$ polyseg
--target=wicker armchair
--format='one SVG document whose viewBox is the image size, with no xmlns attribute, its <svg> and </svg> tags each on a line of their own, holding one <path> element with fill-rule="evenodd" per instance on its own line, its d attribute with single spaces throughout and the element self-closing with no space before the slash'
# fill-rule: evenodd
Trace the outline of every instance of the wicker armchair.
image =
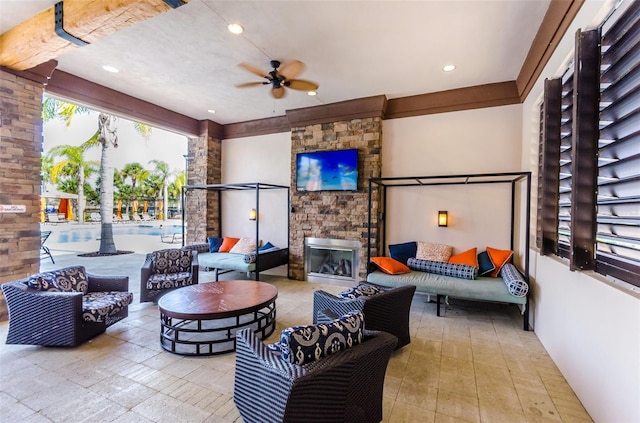
<svg viewBox="0 0 640 423">
<path fill-rule="evenodd" d="M 397 341 L 395 337 L 387 333 L 365 331 L 365 339 L 363 343 L 302 366 L 289 363 L 273 353 L 247 328 L 236 333 L 236 362 L 234 394 L 234 401 L 245 423 L 274 423 L 278 422 L 329 423 L 345 422 L 354 423 L 380 422 L 382 418 L 382 403 L 384 379 L 388 361 Z"/>
<path fill-rule="evenodd" d="M 197 251 L 185 249 L 164 249 L 147 254 L 145 261 L 141 269 L 140 286 L 140 302 L 157 302 L 161 296 L 172 290 L 182 287 L 198 283 L 199 264 Z"/>
<path fill-rule="evenodd" d="M 314 292 L 314 308 L 313 315 L 314 323 L 324 323 L 321 312 L 328 309 L 337 315 L 343 315 L 351 311 L 361 310 L 365 318 L 365 329 L 390 333 L 398 338 L 396 350 L 410 343 L 409 318 L 412 299 L 416 289 L 413 285 L 391 288 L 364 282 L 357 287 L 366 286 L 373 287 L 382 292 L 368 296 L 360 296 L 356 298 L 344 298 L 319 290 Z"/>
<path fill-rule="evenodd" d="M 51 346 L 76 346 L 104 332 L 106 328 L 128 316 L 128 305 L 121 306 L 132 300 L 133 296 L 128 292 L 129 276 L 100 276 L 87 274 L 88 293 L 83 296 L 83 292 L 51 292 L 28 287 L 28 278 L 2 284 L 2 289 L 7 302 L 9 314 L 9 328 L 6 343 Z M 100 317 L 99 321 L 91 321 L 83 307 L 93 297 L 92 293 L 118 296 L 121 303 L 116 307 L 112 308 L 113 312 Z M 104 310 L 104 297 L 99 307 Z"/>
</svg>

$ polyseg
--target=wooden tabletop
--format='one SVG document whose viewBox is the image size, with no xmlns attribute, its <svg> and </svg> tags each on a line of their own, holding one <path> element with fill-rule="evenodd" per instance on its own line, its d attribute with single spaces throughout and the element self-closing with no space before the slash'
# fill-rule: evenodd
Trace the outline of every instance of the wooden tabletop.
<svg viewBox="0 0 640 423">
<path fill-rule="evenodd" d="M 162 296 L 157 304 L 162 314 L 179 319 L 194 319 L 201 320 L 225 318 L 246 314 L 260 309 L 274 301 L 277 297 L 278 291 L 274 286 L 263 282 L 247 280 L 228 280 L 224 281 L 212 282 L 193 285 L 177 289 Z"/>
</svg>

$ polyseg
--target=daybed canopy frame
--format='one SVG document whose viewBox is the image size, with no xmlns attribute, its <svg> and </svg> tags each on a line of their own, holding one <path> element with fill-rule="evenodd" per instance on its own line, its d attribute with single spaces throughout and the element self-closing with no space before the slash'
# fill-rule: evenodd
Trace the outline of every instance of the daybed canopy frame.
<svg viewBox="0 0 640 423">
<path fill-rule="evenodd" d="M 529 283 L 530 218 L 531 172 L 508 172 L 504 173 L 493 173 L 450 175 L 424 176 L 373 178 L 369 178 L 368 207 L 368 229 L 367 262 L 371 260 L 372 231 L 373 223 L 372 210 L 373 192 L 377 187 L 381 192 L 380 202 L 381 208 L 377 235 L 382 237 L 373 241 L 381 248 L 383 255 L 386 250 L 386 230 L 385 226 L 387 203 L 387 190 L 394 187 L 461 185 L 486 184 L 511 184 L 511 192 L 510 244 L 511 250 L 515 250 L 516 234 L 515 230 L 516 212 L 516 188 L 518 183 L 526 183 L 525 212 L 523 266 L 523 273 L 526 281 Z"/>
<path fill-rule="evenodd" d="M 290 190 L 289 186 L 271 184 L 255 182 L 249 183 L 215 184 L 188 185 L 182 186 L 182 235 L 182 245 L 184 248 L 185 242 L 185 228 L 187 208 L 186 207 L 186 191 L 199 190 L 215 191 L 220 193 L 224 192 L 243 191 L 255 191 L 255 207 L 256 211 L 255 228 L 256 252 L 256 268 L 259 268 L 260 255 L 258 251 L 260 236 L 260 192 L 264 190 L 287 190 L 287 248 L 289 248 L 290 214 Z M 218 195 L 217 205 L 218 227 L 218 232 L 215 236 L 222 237 L 222 195 Z"/>
</svg>

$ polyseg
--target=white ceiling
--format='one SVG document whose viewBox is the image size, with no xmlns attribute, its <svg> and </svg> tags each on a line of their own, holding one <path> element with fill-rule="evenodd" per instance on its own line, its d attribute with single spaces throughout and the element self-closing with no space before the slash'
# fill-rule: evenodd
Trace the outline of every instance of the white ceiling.
<svg viewBox="0 0 640 423">
<path fill-rule="evenodd" d="M 283 115 L 288 110 L 383 94 L 390 98 L 394 98 L 516 79 L 550 2 L 546 0 L 339 1 L 232 1 L 190 0 L 188 4 L 122 30 L 88 46 L 75 48 L 58 57 L 58 69 L 199 120 L 210 119 L 222 124 Z M 260 79 L 237 66 L 242 61 L 268 72 L 270 59 L 286 60 L 296 59 L 306 63 L 306 69 L 298 78 L 314 81 L 320 85 L 317 97 L 310 97 L 305 92 L 289 90 L 285 98 L 276 100 L 271 97 L 267 86 L 238 89 L 237 84 Z M 57 0 L 0 0 L 0 33 L 54 4 Z M 226 28 L 228 22 L 240 22 L 246 30 L 241 36 L 231 34 Z M 120 69 L 118 74 L 106 73 L 101 67 L 106 64 Z M 449 74 L 442 71 L 443 65 L 451 63 L 458 68 Z"/>
</svg>

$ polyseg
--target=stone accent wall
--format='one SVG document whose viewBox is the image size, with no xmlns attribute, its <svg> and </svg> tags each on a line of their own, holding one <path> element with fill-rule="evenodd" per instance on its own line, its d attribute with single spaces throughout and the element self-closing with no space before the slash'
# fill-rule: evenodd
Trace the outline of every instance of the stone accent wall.
<svg viewBox="0 0 640 423">
<path fill-rule="evenodd" d="M 343 239 L 361 241 L 359 275 L 361 280 L 366 277 L 367 255 L 368 203 L 368 178 L 381 176 L 382 118 L 372 117 L 338 122 L 311 125 L 292 129 L 292 155 L 291 164 L 292 186 L 291 203 L 293 210 L 291 215 L 289 276 L 294 279 L 304 280 L 304 241 L 307 237 Z M 324 191 L 309 193 L 295 191 L 295 161 L 298 153 L 325 150 L 354 149 L 358 148 L 358 192 L 342 192 Z M 376 191 L 372 205 L 373 216 L 377 216 L 379 208 L 379 197 Z M 377 232 L 377 225 L 373 225 L 373 230 Z M 377 255 L 377 249 L 371 253 Z"/>
<path fill-rule="evenodd" d="M 42 121 L 41 117 L 43 89 L 42 85 L 0 70 L 0 204 L 26 206 L 26 213 L 0 213 L 0 283 L 22 278 L 39 271 L 40 232 L 39 223 L 40 201 L 40 159 L 42 148 Z M 6 302 L 0 291 L 0 320 L 6 320 L 7 314 Z"/>
<path fill-rule="evenodd" d="M 188 155 L 192 157 L 187 163 L 187 185 L 210 184 L 221 184 L 221 140 L 204 133 L 200 138 L 188 138 Z M 186 217 L 187 229 L 185 245 L 196 243 L 205 242 L 207 236 L 214 236 L 220 232 L 218 210 L 218 193 L 202 190 L 192 190 L 187 193 L 187 210 Z"/>
</svg>

